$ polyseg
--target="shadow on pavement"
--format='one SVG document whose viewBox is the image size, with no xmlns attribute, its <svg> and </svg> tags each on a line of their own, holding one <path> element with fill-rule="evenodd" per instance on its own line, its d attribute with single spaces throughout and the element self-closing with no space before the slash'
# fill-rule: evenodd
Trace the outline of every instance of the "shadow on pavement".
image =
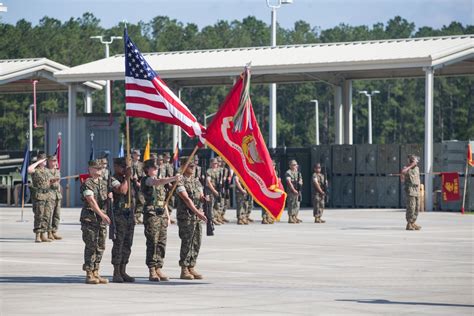
<svg viewBox="0 0 474 316">
<path fill-rule="evenodd" d="M 80 283 L 84 283 L 84 276 L 30 276 L 24 277 L 26 276 L 16 277 L 8 277 L 0 276 L 0 283 L 38 283 L 51 284 Z"/>
<path fill-rule="evenodd" d="M 381 299 L 338 299 L 335 301 L 340 301 L 353 302 L 369 304 L 390 304 L 411 305 L 436 306 L 457 307 L 474 307 L 474 305 L 466 304 L 457 304 L 441 303 L 419 302 L 411 302 L 397 301 L 393 301 Z"/>
<path fill-rule="evenodd" d="M 11 238 L 5 237 L 7 238 L 0 238 L 0 243 L 3 242 L 9 242 L 30 243 L 34 243 L 34 238 L 30 237 Z"/>
</svg>

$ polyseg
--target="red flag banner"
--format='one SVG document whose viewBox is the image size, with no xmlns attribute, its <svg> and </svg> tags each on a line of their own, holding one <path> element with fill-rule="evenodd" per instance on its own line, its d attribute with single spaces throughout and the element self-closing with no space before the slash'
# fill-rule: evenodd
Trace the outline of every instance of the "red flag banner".
<svg viewBox="0 0 474 316">
<path fill-rule="evenodd" d="M 279 219 L 283 211 L 285 204 L 286 195 L 273 167 L 271 158 L 257 123 L 249 95 L 250 79 L 250 72 L 248 67 L 235 84 L 207 129 L 205 135 L 206 143 L 226 161 L 237 174 L 248 191 L 258 203 L 273 217 Z"/>
<path fill-rule="evenodd" d="M 79 174 L 79 179 L 81 184 L 85 182 L 90 176 L 87 172 L 86 174 Z"/>
<path fill-rule="evenodd" d="M 459 174 L 454 172 L 455 173 L 441 173 L 442 179 L 442 192 L 443 200 L 446 201 L 456 201 L 460 199 Z"/>
<path fill-rule="evenodd" d="M 470 166 L 474 167 L 474 160 L 472 148 L 470 143 L 468 143 L 467 154 L 467 161 Z"/>
</svg>

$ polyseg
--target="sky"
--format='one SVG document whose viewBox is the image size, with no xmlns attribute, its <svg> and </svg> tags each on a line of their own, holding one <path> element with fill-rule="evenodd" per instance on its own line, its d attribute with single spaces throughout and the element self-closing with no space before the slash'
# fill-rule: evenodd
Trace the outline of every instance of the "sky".
<svg viewBox="0 0 474 316">
<path fill-rule="evenodd" d="M 91 12 L 101 20 L 101 27 L 109 28 L 124 20 L 130 23 L 136 23 L 140 21 L 148 22 L 154 17 L 160 15 L 167 16 L 185 24 L 190 23 L 197 24 L 199 28 L 214 24 L 220 20 L 240 20 L 251 15 L 269 24 L 271 15 L 265 0 L 0 0 L 7 8 L 8 12 L 0 12 L 0 22 L 14 24 L 22 18 L 36 25 L 42 17 L 47 16 L 65 21 L 72 17 L 80 17 L 85 12 Z M 385 23 L 390 19 L 398 15 L 416 24 L 416 28 L 424 26 L 439 28 L 454 21 L 467 25 L 474 25 L 473 0 L 293 0 L 293 4 L 283 6 L 277 10 L 277 21 L 284 28 L 291 29 L 296 21 L 303 20 L 309 23 L 313 27 L 324 29 L 331 28 L 343 23 L 353 26 L 360 25 L 372 25 L 379 22 Z M 270 0 L 270 3 L 277 3 L 279 0 Z"/>
</svg>

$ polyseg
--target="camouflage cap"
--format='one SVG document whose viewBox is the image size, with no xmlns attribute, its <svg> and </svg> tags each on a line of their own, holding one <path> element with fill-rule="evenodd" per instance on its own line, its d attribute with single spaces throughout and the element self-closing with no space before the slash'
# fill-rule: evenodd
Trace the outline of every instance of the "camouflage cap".
<svg viewBox="0 0 474 316">
<path fill-rule="evenodd" d="M 419 157 L 417 157 L 417 156 L 413 154 L 409 154 L 408 157 L 408 158 L 410 162 L 414 162 L 418 163 L 419 161 Z"/>
<path fill-rule="evenodd" d="M 180 159 L 180 165 L 183 166 L 185 165 L 189 158 L 189 156 L 182 156 L 178 159 Z M 191 160 L 190 164 L 193 163 Z"/>
<path fill-rule="evenodd" d="M 113 161 L 114 165 L 115 165 L 119 166 L 124 167 L 126 166 L 126 162 L 125 158 L 121 158 L 123 157 L 119 158 L 114 158 Z"/>
<path fill-rule="evenodd" d="M 296 160 L 292 159 L 294 160 L 290 160 L 289 164 L 290 166 L 293 165 L 298 165 Z"/>
<path fill-rule="evenodd" d="M 156 160 L 164 160 L 163 155 L 158 155 L 156 158 Z"/>
<path fill-rule="evenodd" d="M 216 158 L 211 158 L 210 161 L 211 165 L 213 163 L 217 163 L 218 162 Z"/>
<path fill-rule="evenodd" d="M 103 169 L 103 164 L 101 160 L 102 159 L 94 159 L 96 160 L 91 160 L 88 162 L 88 166 L 91 168 L 99 169 Z"/>
<path fill-rule="evenodd" d="M 144 162 L 144 167 L 145 169 L 154 168 L 158 168 L 154 159 L 149 159 Z"/>
<path fill-rule="evenodd" d="M 39 160 L 47 158 L 46 154 L 44 153 L 39 153 L 37 157 L 38 161 Z"/>
<path fill-rule="evenodd" d="M 57 161 L 57 157 L 54 153 L 53 155 L 48 155 L 47 158 L 48 160 L 53 161 Z"/>
<path fill-rule="evenodd" d="M 140 149 L 133 149 L 132 152 L 132 154 L 136 154 L 140 155 L 141 154 Z"/>
<path fill-rule="evenodd" d="M 162 155 L 165 157 L 170 158 L 171 156 L 169 152 L 166 152 Z"/>
</svg>

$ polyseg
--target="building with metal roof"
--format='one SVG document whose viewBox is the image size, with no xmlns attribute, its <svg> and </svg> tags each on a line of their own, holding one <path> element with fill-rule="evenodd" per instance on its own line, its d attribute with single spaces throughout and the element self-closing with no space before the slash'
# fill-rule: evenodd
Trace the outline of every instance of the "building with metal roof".
<svg viewBox="0 0 474 316">
<path fill-rule="evenodd" d="M 236 48 L 156 53 L 147 53 L 143 54 L 147 61 L 170 86 L 177 88 L 195 86 L 232 84 L 234 77 L 239 74 L 247 63 L 252 62 L 252 83 L 289 83 L 313 81 L 323 81 L 333 86 L 334 91 L 336 144 L 353 144 L 352 103 L 352 80 L 362 80 L 425 77 L 425 174 L 425 192 L 431 192 L 433 187 L 433 86 L 434 76 L 474 75 L 474 35 L 453 36 L 384 40 L 338 43 L 293 45 L 269 47 Z M 124 80 L 124 55 L 115 56 L 70 68 L 54 73 L 57 79 L 74 87 L 79 83 L 91 80 Z M 75 96 L 70 94 L 70 127 L 73 131 L 75 112 Z M 430 211 L 433 207 L 432 194 L 426 194 L 426 208 Z M 74 94 L 75 88 L 71 88 L 70 93 Z"/>
</svg>

